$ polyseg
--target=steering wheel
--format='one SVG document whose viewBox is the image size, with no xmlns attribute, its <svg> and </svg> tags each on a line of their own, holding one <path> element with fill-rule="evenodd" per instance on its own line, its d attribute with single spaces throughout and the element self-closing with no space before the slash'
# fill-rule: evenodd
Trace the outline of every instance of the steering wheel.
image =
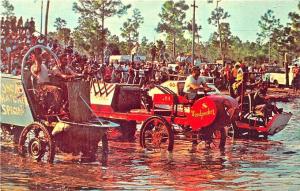
<svg viewBox="0 0 300 191">
<path fill-rule="evenodd" d="M 197 92 L 198 95 L 203 95 L 204 93 L 204 96 L 207 96 L 209 92 L 214 92 L 215 90 L 209 87 L 207 88 L 208 87 L 204 87 L 200 88 Z"/>
</svg>

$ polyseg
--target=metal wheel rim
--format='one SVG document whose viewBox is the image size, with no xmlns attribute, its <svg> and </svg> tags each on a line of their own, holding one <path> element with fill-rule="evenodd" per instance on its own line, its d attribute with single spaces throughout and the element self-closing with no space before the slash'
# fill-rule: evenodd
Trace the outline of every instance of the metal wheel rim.
<svg viewBox="0 0 300 191">
<path fill-rule="evenodd" d="M 170 136 L 168 130 L 166 126 L 161 120 L 157 119 L 153 119 L 146 124 L 147 127 L 145 128 L 144 135 L 145 139 L 144 140 L 145 147 L 149 150 L 167 150 L 170 143 Z"/>
<path fill-rule="evenodd" d="M 20 138 L 19 147 L 20 153 L 25 157 L 27 156 L 39 162 L 53 162 L 54 154 L 53 146 L 52 144 L 52 140 L 48 132 L 44 132 L 44 131 L 39 124 L 31 124 L 31 125 L 25 128 L 22 133 Z"/>
</svg>

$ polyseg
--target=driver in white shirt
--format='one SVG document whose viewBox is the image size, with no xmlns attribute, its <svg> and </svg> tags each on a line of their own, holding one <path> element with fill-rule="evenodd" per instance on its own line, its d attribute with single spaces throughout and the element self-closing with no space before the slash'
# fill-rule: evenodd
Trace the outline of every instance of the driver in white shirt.
<svg viewBox="0 0 300 191">
<path fill-rule="evenodd" d="M 188 76 L 185 82 L 183 91 L 186 95 L 189 100 L 197 100 L 195 99 L 199 98 L 197 92 L 200 91 L 208 91 L 212 88 L 207 87 L 206 81 L 204 77 L 200 76 L 200 71 L 199 67 L 195 66 L 192 68 L 192 72 L 191 75 Z"/>
<path fill-rule="evenodd" d="M 60 112 L 60 105 L 62 100 L 61 93 L 61 89 L 51 84 L 50 81 L 48 74 L 49 74 L 49 71 L 47 67 L 42 61 L 41 52 L 43 51 L 40 49 L 35 49 L 35 51 L 32 57 L 33 63 L 34 64 L 30 67 L 31 73 L 34 77 L 32 80 L 34 85 L 36 81 L 36 87 L 31 87 L 36 90 L 35 96 L 39 106 L 39 113 L 48 114 L 56 114 Z"/>
</svg>

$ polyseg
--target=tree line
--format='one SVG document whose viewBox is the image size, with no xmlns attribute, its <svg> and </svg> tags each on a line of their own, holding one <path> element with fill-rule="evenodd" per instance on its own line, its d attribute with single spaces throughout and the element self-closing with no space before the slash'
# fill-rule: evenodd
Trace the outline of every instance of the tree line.
<svg viewBox="0 0 300 191">
<path fill-rule="evenodd" d="M 186 17 L 187 11 L 190 11 L 190 6 L 183 0 L 176 1 L 168 0 L 163 3 L 159 15 L 160 20 L 155 29 L 157 33 L 162 33 L 167 35 L 164 41 L 151 42 L 147 37 L 140 37 L 139 30 L 144 21 L 141 11 L 137 9 L 132 9 L 131 4 L 125 4 L 120 0 L 104 0 L 100 1 L 90 0 L 79 0 L 73 4 L 73 11 L 79 14 L 78 25 L 73 31 L 67 27 L 67 21 L 61 18 L 57 18 L 54 24 L 56 31 L 48 34 L 51 37 L 57 38 L 60 42 L 67 44 L 71 43 L 79 51 L 98 58 L 103 58 L 107 51 L 113 54 L 130 54 L 130 51 L 136 42 L 140 42 L 140 54 L 149 55 L 151 48 L 156 44 L 158 51 L 163 47 L 166 47 L 166 52 L 174 58 L 179 53 L 191 54 L 191 49 L 192 41 L 191 37 L 192 31 L 192 22 Z M 288 13 L 289 20 L 287 24 L 283 25 L 271 9 L 266 10 L 266 14 L 262 15 L 258 23 L 260 30 L 257 34 L 257 42 L 243 41 L 237 36 L 232 35 L 228 20 L 230 13 L 217 5 L 208 19 L 208 23 L 216 27 L 216 31 L 211 34 L 207 42 L 200 42 L 201 26 L 195 23 L 196 40 L 195 53 L 202 58 L 207 58 L 208 61 L 214 61 L 218 59 L 230 60 L 238 60 L 250 62 L 283 62 L 286 55 L 290 58 L 299 57 L 300 53 L 300 0 L 297 7 L 298 11 Z M 121 17 L 125 15 L 129 16 L 120 28 L 122 40 L 117 35 L 113 35 L 106 26 L 105 22 L 107 18 L 118 16 Z M 14 8 L 12 4 L 7 0 L 2 0 L 2 5 L 4 10 L 1 14 L 4 16 L 12 16 Z"/>
</svg>

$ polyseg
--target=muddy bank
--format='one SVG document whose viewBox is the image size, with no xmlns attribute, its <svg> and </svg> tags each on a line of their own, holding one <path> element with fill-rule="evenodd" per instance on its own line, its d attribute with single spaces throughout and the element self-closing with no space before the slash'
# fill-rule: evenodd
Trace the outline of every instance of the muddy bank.
<svg viewBox="0 0 300 191">
<path fill-rule="evenodd" d="M 269 88 L 268 90 L 268 94 L 274 96 L 282 97 L 283 98 L 290 99 L 290 101 L 291 101 L 296 98 L 300 98 L 300 90 L 297 91 L 297 92 L 292 89 L 288 88 Z"/>
<path fill-rule="evenodd" d="M 288 88 L 268 88 L 268 92 L 267 93 L 268 97 L 275 101 L 284 102 L 289 102 L 294 100 L 295 99 L 300 98 L 300 90 L 297 91 L 297 92 L 292 89 Z M 220 91 L 224 94 L 229 95 L 229 91 L 226 90 L 222 90 L 224 91 Z"/>
</svg>

